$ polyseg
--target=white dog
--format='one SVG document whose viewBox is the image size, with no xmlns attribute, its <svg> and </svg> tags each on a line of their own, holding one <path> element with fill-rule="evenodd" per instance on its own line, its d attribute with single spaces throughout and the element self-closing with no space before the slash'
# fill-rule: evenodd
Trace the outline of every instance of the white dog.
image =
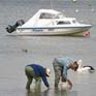
<svg viewBox="0 0 96 96">
<path fill-rule="evenodd" d="M 82 64 L 82 60 L 80 58 L 80 61 L 79 59 L 77 63 L 79 64 L 78 70 L 77 68 L 77 72 L 82 73 L 86 72 L 90 72 L 91 73 L 95 71 L 95 69 L 91 66 L 88 65 L 84 66 Z"/>
</svg>

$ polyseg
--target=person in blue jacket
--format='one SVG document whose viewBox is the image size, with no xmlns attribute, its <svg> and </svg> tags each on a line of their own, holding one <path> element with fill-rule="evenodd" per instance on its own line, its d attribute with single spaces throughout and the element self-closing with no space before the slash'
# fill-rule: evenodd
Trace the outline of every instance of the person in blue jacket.
<svg viewBox="0 0 96 96">
<path fill-rule="evenodd" d="M 30 86 L 34 77 L 35 81 L 36 81 L 35 85 L 37 86 L 40 86 L 41 82 L 41 78 L 42 79 L 45 85 L 45 86 L 49 88 L 49 84 L 46 77 L 49 77 L 50 75 L 50 69 L 49 68 L 45 68 L 42 66 L 38 64 L 30 64 L 29 66 L 28 64 L 25 68 L 25 73 L 27 77 L 28 80 L 26 85 L 26 89 L 29 90 L 30 90 Z"/>
<path fill-rule="evenodd" d="M 74 70 L 75 72 L 78 68 L 78 62 L 75 60 L 69 57 L 66 56 L 64 57 L 55 58 L 53 62 L 53 66 L 55 74 L 55 85 L 54 83 L 55 88 L 58 88 L 59 81 L 61 80 L 62 82 L 66 82 L 66 80 L 69 84 L 70 86 L 70 90 L 72 87 L 72 83 L 71 82 L 67 77 L 67 71 L 70 69 Z"/>
</svg>

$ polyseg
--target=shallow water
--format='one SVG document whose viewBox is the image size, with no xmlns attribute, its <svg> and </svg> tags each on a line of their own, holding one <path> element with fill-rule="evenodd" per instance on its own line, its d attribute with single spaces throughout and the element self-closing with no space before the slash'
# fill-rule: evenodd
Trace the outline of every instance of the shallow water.
<svg viewBox="0 0 96 96">
<path fill-rule="evenodd" d="M 47 37 L 42 36 L 38 37 L 32 36 L 18 36 L 10 35 L 5 31 L 5 27 L 9 24 L 14 24 L 16 20 L 23 18 L 26 20 L 30 18 L 39 8 L 47 8 L 50 6 L 47 6 L 48 0 L 44 1 L 42 0 L 37 3 L 37 1 L 35 0 L 34 1 L 30 0 L 7 0 L 0 0 L 0 12 L 3 14 L 0 14 L 0 63 L 1 61 L 0 68 L 0 96 L 95 96 L 96 82 L 96 72 L 92 74 L 87 73 L 79 74 L 74 72 L 70 70 L 68 76 L 72 81 L 73 82 L 73 86 L 72 90 L 68 91 L 69 92 L 58 90 L 54 90 L 54 73 L 53 69 L 52 62 L 55 57 L 64 56 L 70 56 L 78 59 L 82 59 L 84 63 L 84 65 L 91 65 L 96 68 L 95 60 L 96 60 L 96 32 L 95 34 L 96 26 L 96 17 L 95 19 L 96 14 L 96 10 L 93 12 L 89 11 L 91 10 L 87 3 L 91 3 L 93 5 L 90 7 L 94 7 L 95 10 L 96 5 L 95 7 L 96 1 L 94 0 L 89 1 L 91 2 L 84 2 L 82 6 L 80 5 L 82 0 L 80 0 L 78 4 L 76 5 L 68 1 L 67 3 L 67 0 L 65 5 L 65 2 L 63 7 L 62 1 L 55 1 L 54 6 L 52 6 L 59 10 L 65 10 L 65 13 L 69 15 L 77 17 L 80 20 L 90 23 L 94 25 L 92 29 L 90 30 L 91 32 L 91 36 L 87 38 L 75 37 L 67 37 L 51 36 L 53 37 L 45 36 Z M 30 64 L 32 63 L 37 63 L 50 68 L 52 72 L 50 78 L 48 78 L 49 84 L 51 85 L 49 91 L 44 85 L 42 81 L 42 86 L 41 90 L 33 91 L 34 82 L 31 86 L 32 90 L 28 93 L 25 88 L 27 80 L 26 75 L 25 77 L 24 69 L 25 65 Z M 80 12 L 78 14 L 73 11 L 77 8 L 80 8 Z M 86 11 L 86 15 L 84 14 Z"/>
</svg>

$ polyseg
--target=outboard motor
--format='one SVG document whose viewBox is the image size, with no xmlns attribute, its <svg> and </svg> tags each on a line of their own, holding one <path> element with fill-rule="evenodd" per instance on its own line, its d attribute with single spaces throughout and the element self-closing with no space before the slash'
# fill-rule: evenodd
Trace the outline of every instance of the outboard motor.
<svg viewBox="0 0 96 96">
<path fill-rule="evenodd" d="M 23 25 L 25 23 L 24 20 L 18 20 L 13 26 L 9 25 L 8 26 L 7 28 L 6 26 L 6 31 L 9 33 L 11 33 L 15 31 L 17 27 Z"/>
</svg>

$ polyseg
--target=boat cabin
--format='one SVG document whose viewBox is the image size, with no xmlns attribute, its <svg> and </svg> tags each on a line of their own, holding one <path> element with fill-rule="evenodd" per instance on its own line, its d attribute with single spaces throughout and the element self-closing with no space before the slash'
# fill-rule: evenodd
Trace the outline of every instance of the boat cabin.
<svg viewBox="0 0 96 96">
<path fill-rule="evenodd" d="M 54 23 L 57 25 L 68 24 L 74 24 L 78 23 L 76 19 L 74 18 L 68 18 L 67 16 L 67 19 L 65 15 L 64 17 L 64 14 L 54 10 L 48 10 L 50 11 L 46 10 L 48 11 L 44 10 L 41 12 L 40 13 L 39 20 L 44 20 L 45 18 L 47 23 L 48 20 L 52 20 L 52 23 L 54 19 Z M 53 11 L 55 12 L 50 12 Z"/>
<path fill-rule="evenodd" d="M 34 16 L 25 23 L 22 27 L 30 28 L 31 27 L 50 27 L 55 26 L 53 27 L 57 26 L 61 26 L 65 25 L 65 26 L 78 23 L 76 19 L 75 18 L 71 18 L 67 17 L 61 12 L 51 9 L 40 9 Z"/>
</svg>

